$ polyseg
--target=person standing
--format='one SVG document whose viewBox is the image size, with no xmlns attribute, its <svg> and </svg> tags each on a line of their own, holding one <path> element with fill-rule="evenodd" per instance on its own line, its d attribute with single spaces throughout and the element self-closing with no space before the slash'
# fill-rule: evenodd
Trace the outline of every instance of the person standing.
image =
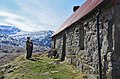
<svg viewBox="0 0 120 79">
<path fill-rule="evenodd" d="M 32 39 L 30 42 L 30 59 L 32 56 L 33 46 Z"/>
<path fill-rule="evenodd" d="M 27 51 L 26 59 L 29 59 L 30 57 L 31 50 L 30 37 L 27 37 L 26 46 L 26 53 Z"/>
</svg>

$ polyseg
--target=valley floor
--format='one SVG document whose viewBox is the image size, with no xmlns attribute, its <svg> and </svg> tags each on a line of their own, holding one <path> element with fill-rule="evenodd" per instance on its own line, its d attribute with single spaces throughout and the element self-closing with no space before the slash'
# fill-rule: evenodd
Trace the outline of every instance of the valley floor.
<svg viewBox="0 0 120 79">
<path fill-rule="evenodd" d="M 14 60 L 13 60 L 10 62 L 4 65 L 0 66 L 0 79 L 85 79 L 86 76 L 83 74 L 79 73 L 75 70 L 73 66 L 66 64 L 65 60 L 64 62 L 60 62 L 59 59 L 51 59 L 46 57 L 46 54 L 38 55 L 40 54 L 36 54 L 32 56 L 34 57 L 29 60 L 26 60 L 24 55 L 18 57 Z"/>
</svg>

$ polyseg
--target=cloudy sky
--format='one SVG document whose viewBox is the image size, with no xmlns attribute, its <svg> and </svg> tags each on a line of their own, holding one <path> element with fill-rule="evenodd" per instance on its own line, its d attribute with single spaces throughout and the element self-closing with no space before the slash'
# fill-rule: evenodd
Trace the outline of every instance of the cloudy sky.
<svg viewBox="0 0 120 79">
<path fill-rule="evenodd" d="M 56 30 L 73 12 L 72 11 L 72 7 L 75 5 L 81 5 L 87 0 L 0 0 L 0 25 L 10 25 L 15 26 L 22 30 L 27 31 L 33 31 L 50 30 Z"/>
</svg>

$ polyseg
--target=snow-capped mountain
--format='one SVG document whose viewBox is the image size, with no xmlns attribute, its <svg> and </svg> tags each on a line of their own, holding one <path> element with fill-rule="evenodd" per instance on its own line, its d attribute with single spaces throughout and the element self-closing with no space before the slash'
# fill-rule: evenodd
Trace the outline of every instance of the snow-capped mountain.
<svg viewBox="0 0 120 79">
<path fill-rule="evenodd" d="M 53 33 L 53 31 L 52 31 L 48 30 L 50 31 L 46 31 L 32 32 L 20 32 L 16 34 L 12 34 L 8 36 L 14 39 L 13 40 L 17 43 L 15 44 L 19 44 L 16 46 L 24 46 L 25 44 L 26 38 L 29 37 L 30 37 L 34 44 L 34 46 L 38 46 L 41 47 L 39 46 L 51 47 L 51 36 Z"/>
<path fill-rule="evenodd" d="M 36 47 L 44 49 L 49 49 L 51 46 L 51 36 L 53 33 L 54 32 L 50 30 L 46 31 L 32 32 L 28 32 L 22 31 L 19 29 L 13 26 L 0 26 L 0 45 L 4 44 L 5 45 L 10 45 L 16 47 L 14 46 L 19 47 L 25 47 L 25 42 L 27 37 L 30 37 L 32 40 L 35 48 Z"/>
<path fill-rule="evenodd" d="M 21 30 L 13 26 L 10 26 L 0 25 L 0 34 L 15 34 L 21 31 Z"/>
</svg>

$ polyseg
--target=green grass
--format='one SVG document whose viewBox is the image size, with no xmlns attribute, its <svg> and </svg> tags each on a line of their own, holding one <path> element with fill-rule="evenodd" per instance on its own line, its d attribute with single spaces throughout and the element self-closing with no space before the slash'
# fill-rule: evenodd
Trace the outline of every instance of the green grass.
<svg viewBox="0 0 120 79">
<path fill-rule="evenodd" d="M 72 66 L 66 64 L 65 62 L 59 63 L 58 60 L 47 58 L 46 56 L 42 55 L 34 55 L 32 59 L 33 60 L 27 60 L 26 61 L 25 56 L 22 56 L 18 57 L 13 61 L 12 61 L 9 63 L 5 65 L 0 68 L 2 72 L 4 72 L 4 75 L 5 79 L 81 79 L 83 78 L 79 78 L 75 77 L 78 75 L 79 77 L 79 75 Z M 55 64 L 55 62 L 57 63 L 59 64 Z M 3 75 L 3 73 L 1 74 Z"/>
</svg>

